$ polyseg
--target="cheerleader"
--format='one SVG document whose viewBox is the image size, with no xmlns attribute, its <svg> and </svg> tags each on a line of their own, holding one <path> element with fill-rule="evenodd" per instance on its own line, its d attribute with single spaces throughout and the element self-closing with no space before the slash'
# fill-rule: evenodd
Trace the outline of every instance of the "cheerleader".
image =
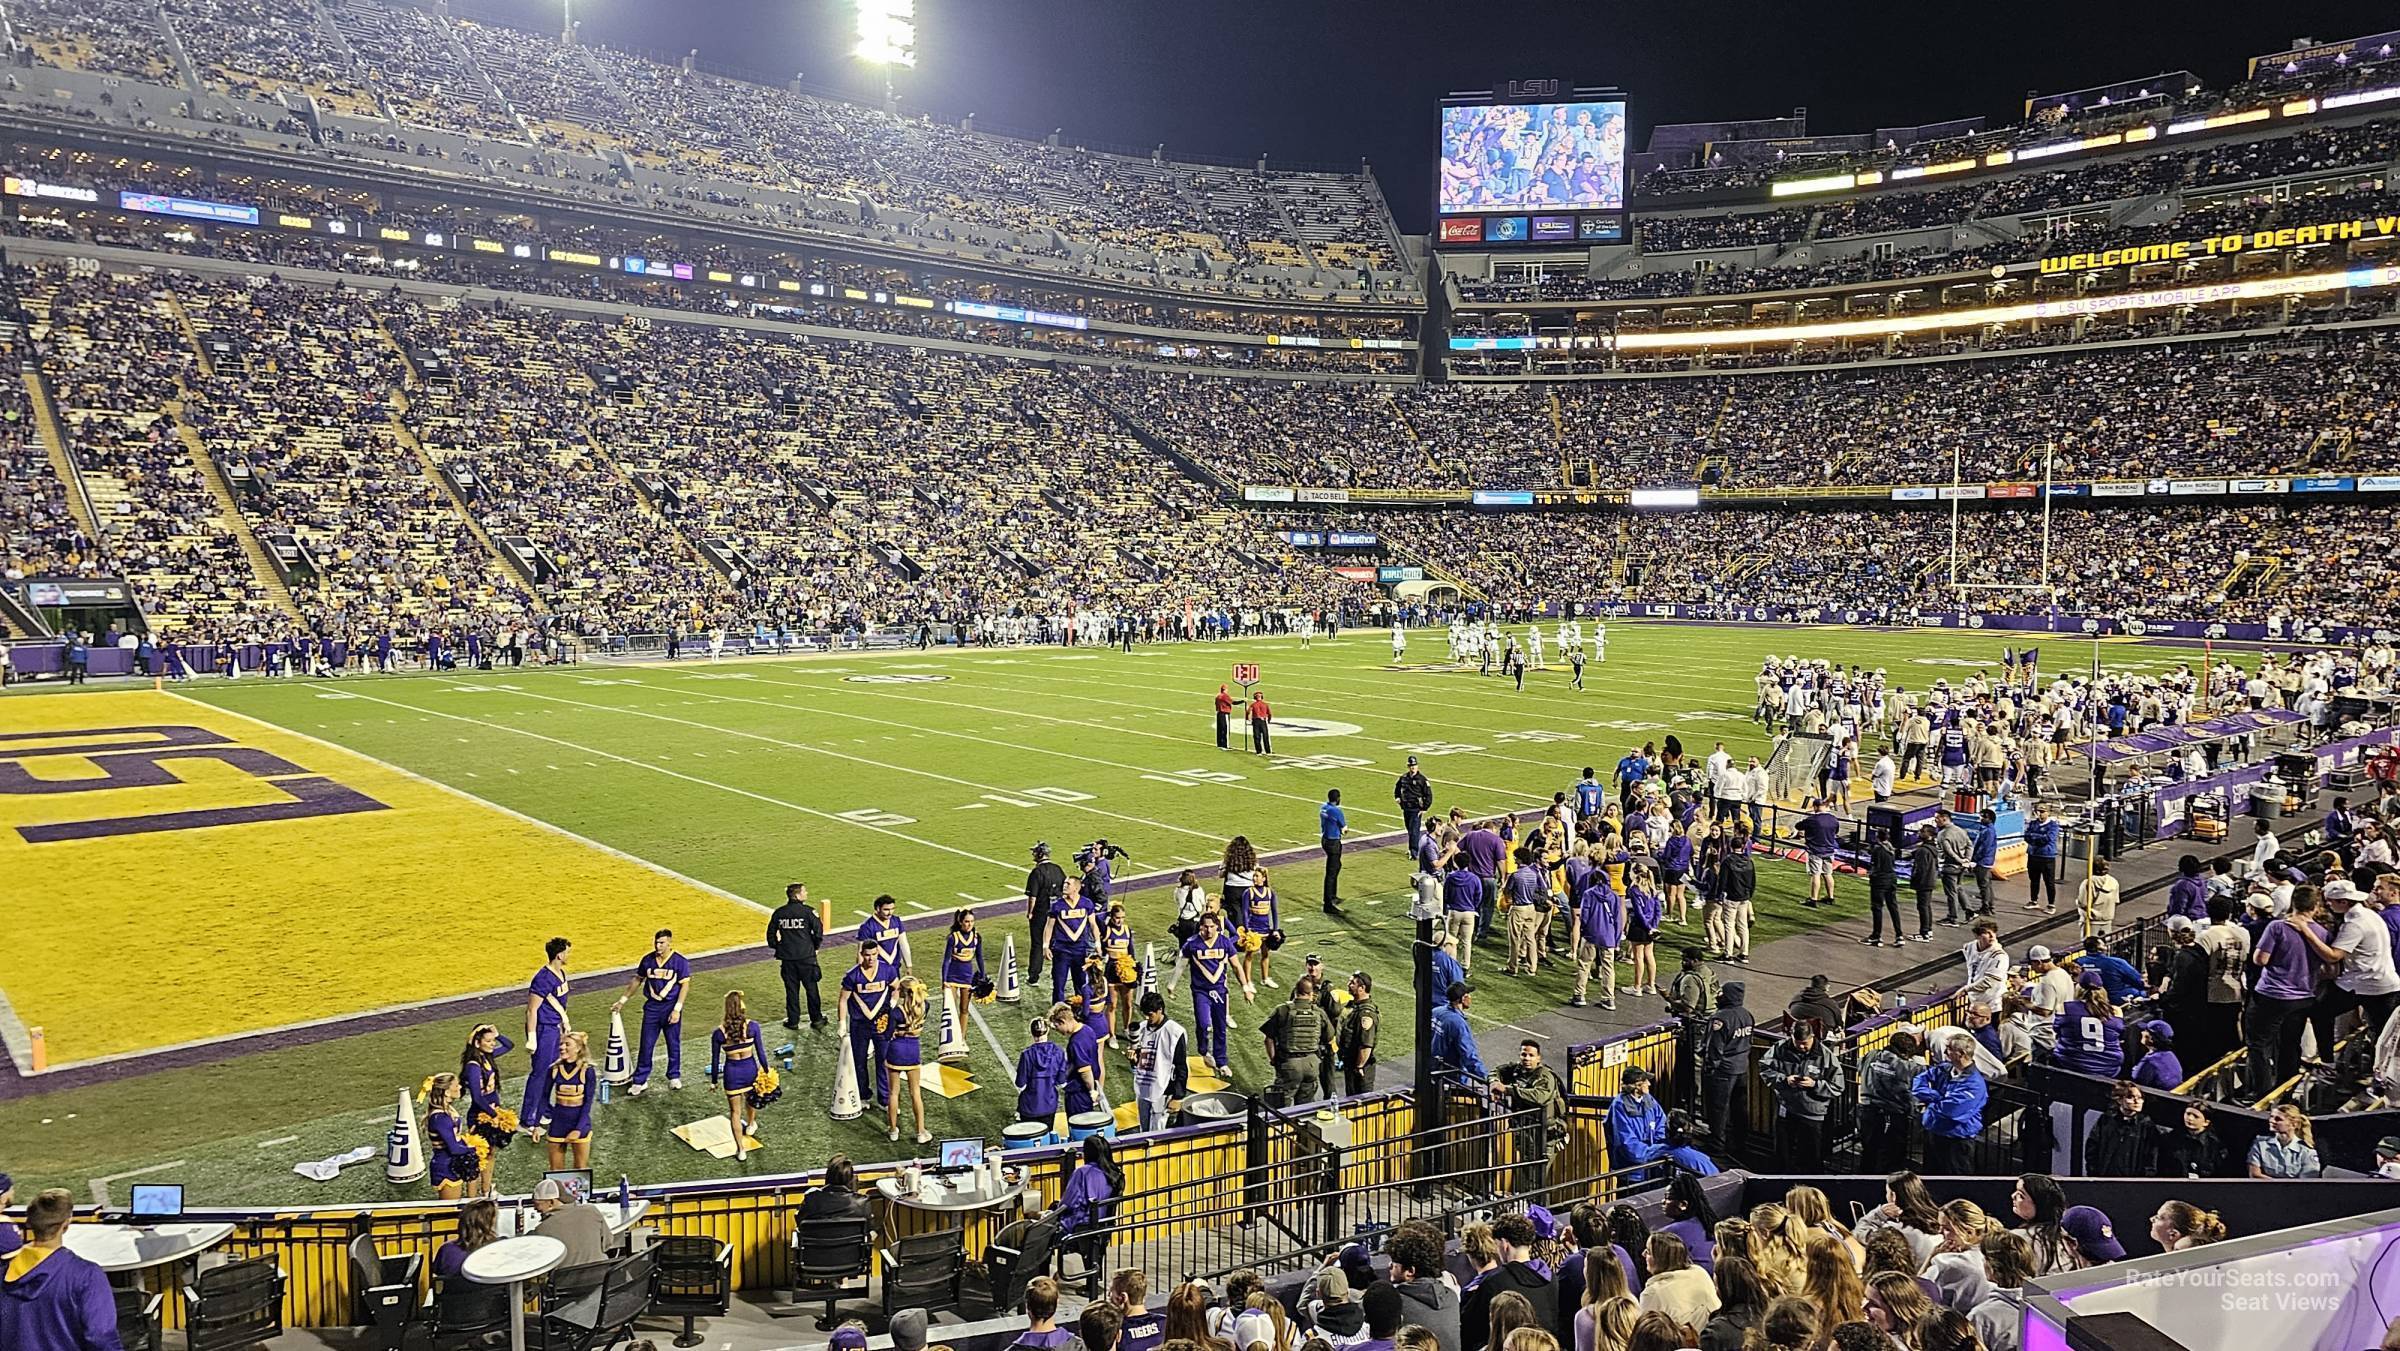
<svg viewBox="0 0 2400 1351">
<path fill-rule="evenodd" d="M 1625 943 L 1633 969 L 1629 995 L 1658 994 L 1654 943 L 1656 930 L 1662 920 L 1663 902 L 1654 888 L 1651 870 L 1645 861 L 1632 864 L 1627 870 Z"/>
<path fill-rule="evenodd" d="M 563 937 L 554 937 L 545 944 L 545 963 L 530 979 L 526 1009 L 526 1042 L 532 1060 L 524 1098 L 518 1114 L 529 1129 L 540 1127 L 543 1119 L 542 1098 L 550 1070 L 558 1057 L 562 1038 L 571 1028 L 564 1002 L 569 990 L 566 973 L 571 944 Z"/>
<path fill-rule="evenodd" d="M 583 1032 L 568 1032 L 559 1041 L 559 1057 L 546 1077 L 542 1103 L 544 1116 L 537 1128 L 546 1141 L 551 1171 L 589 1168 L 593 1107 L 597 1100 L 598 1070 L 587 1060 L 588 1038 Z"/>
<path fill-rule="evenodd" d="M 944 990 L 957 1025 L 963 1032 L 977 985 L 988 983 L 982 950 L 982 943 L 972 911 L 963 908 L 955 911 L 945 944 L 941 975 Z"/>
<path fill-rule="evenodd" d="M 481 1174 L 474 1192 L 485 1196 L 493 1191 L 493 1174 L 497 1151 L 507 1146 L 520 1129 L 518 1114 L 500 1105 L 503 1083 L 498 1061 L 514 1049 L 513 1043 L 489 1023 L 474 1028 L 462 1053 L 458 1078 L 467 1098 L 466 1128 L 484 1143 L 480 1150 Z"/>
<path fill-rule="evenodd" d="M 927 1003 L 923 985 L 914 975 L 902 975 L 895 989 L 895 1022 L 885 1053 L 887 1070 L 895 1078 L 886 1100 L 888 1140 L 896 1142 L 901 1138 L 897 1121 L 903 1085 L 911 1102 L 917 1144 L 930 1143 L 933 1135 L 926 1129 L 920 1080 L 922 1057 L 921 1046 Z"/>
<path fill-rule="evenodd" d="M 1124 903 L 1120 900 L 1111 900 L 1101 934 L 1100 957 L 1105 988 L 1108 992 L 1109 1017 L 1113 1028 L 1133 1027 L 1133 1002 L 1140 983 L 1139 961 L 1135 955 L 1135 938 L 1131 931 Z"/>
<path fill-rule="evenodd" d="M 1258 864 L 1257 853 L 1245 836 L 1236 835 L 1228 844 L 1223 857 L 1221 870 L 1222 910 L 1236 926 L 1245 912 L 1253 882 L 1252 871 Z"/>
<path fill-rule="evenodd" d="M 1279 931 L 1279 901 L 1271 885 L 1268 870 L 1263 866 L 1254 866 L 1251 871 L 1252 884 L 1239 914 L 1242 928 L 1237 936 L 1237 960 L 1246 1000 L 1255 1000 L 1256 986 L 1262 983 L 1269 989 L 1281 988 L 1271 975 L 1271 937 Z"/>
<path fill-rule="evenodd" d="M 470 1189 L 478 1189 L 489 1171 L 485 1158 L 488 1147 L 481 1144 L 480 1138 L 466 1129 L 459 1111 L 460 1083 L 457 1075 L 445 1073 L 434 1076 L 427 1090 L 426 1132 L 429 1178 L 441 1200 L 457 1200 Z"/>
<path fill-rule="evenodd" d="M 743 994 L 736 989 L 725 994 L 721 1024 L 712 1031 L 710 1077 L 725 1091 L 737 1162 L 746 1160 L 748 1142 L 757 1138 L 757 1105 L 751 1092 L 760 1074 L 763 1039 L 759 1024 L 748 1017 Z"/>
</svg>

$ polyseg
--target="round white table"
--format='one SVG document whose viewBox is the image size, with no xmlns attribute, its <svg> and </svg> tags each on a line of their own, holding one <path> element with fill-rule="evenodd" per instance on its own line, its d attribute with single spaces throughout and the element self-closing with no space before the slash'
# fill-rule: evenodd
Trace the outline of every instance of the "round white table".
<svg viewBox="0 0 2400 1351">
<path fill-rule="evenodd" d="M 509 1286 L 512 1351 L 525 1351 L 523 1283 L 547 1274 L 562 1262 L 566 1248 L 559 1240 L 536 1234 L 495 1240 L 468 1255 L 461 1272 L 466 1278 L 483 1284 Z"/>
<path fill-rule="evenodd" d="M 67 1225 L 62 1245 L 110 1274 L 130 1273 L 191 1258 L 231 1237 L 234 1225 L 222 1222 L 165 1223 L 147 1228 L 115 1223 L 79 1223 Z"/>
<path fill-rule="evenodd" d="M 958 1185 L 970 1182 L 974 1175 L 970 1172 L 944 1177 L 927 1176 L 924 1187 L 915 1192 L 905 1191 L 898 1176 L 887 1175 L 877 1180 L 876 1189 L 887 1202 L 899 1206 L 938 1212 L 962 1212 L 1002 1209 L 1025 1194 L 1026 1186 L 1023 1181 L 1003 1183 L 997 1190 Z"/>
</svg>

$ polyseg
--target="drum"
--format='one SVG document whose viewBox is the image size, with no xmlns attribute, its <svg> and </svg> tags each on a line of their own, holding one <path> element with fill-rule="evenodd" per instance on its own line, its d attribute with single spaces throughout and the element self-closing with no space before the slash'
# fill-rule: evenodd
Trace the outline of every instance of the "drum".
<svg viewBox="0 0 2400 1351">
<path fill-rule="evenodd" d="M 1114 1140 L 1117 1134 L 1116 1120 L 1113 1113 L 1105 1111 L 1092 1111 L 1073 1115 L 1068 1118 L 1070 1144 L 1080 1142 L 1090 1136 L 1098 1135 Z"/>
<path fill-rule="evenodd" d="M 1006 1126 L 1003 1131 L 1003 1151 L 1036 1148 L 1053 1142 L 1053 1133 L 1050 1122 L 1016 1121 Z"/>
</svg>

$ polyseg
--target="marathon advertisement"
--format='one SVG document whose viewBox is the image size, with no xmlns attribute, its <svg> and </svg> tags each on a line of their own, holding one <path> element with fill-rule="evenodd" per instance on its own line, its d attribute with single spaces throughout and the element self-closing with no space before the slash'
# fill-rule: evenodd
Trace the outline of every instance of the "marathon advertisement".
<svg viewBox="0 0 2400 1351">
<path fill-rule="evenodd" d="M 33 577 L 23 582 L 23 593 L 28 603 L 36 608 L 62 608 L 127 605 L 131 603 L 130 591 L 124 581 L 111 579 Z"/>
</svg>

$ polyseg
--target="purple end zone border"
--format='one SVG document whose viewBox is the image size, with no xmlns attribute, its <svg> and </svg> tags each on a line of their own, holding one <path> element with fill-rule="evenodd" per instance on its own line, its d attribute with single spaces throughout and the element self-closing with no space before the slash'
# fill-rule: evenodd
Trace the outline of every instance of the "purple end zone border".
<svg viewBox="0 0 2400 1351">
<path fill-rule="evenodd" d="M 504 1011 L 521 1008 L 522 991 L 512 990 L 500 995 L 463 995 L 397 1009 L 293 1027 L 62 1068 L 30 1076 L 20 1073 L 12 1059 L 0 1055 L 0 1102 L 133 1078 L 157 1072 L 213 1064 L 253 1054 L 294 1049 L 359 1035 L 408 1027 L 482 1011 Z M 695 973 L 769 961 L 762 943 L 759 947 L 708 955 L 691 961 Z M 1391 831 L 1345 841 L 1345 852 L 1373 851 L 1405 843 L 1405 831 Z M 1170 886 L 1181 870 L 1142 875 L 1111 888 L 1114 895 Z M 938 911 L 901 920 L 904 933 L 947 928 L 951 915 Z M 1303 845 L 1261 856 L 1272 867 L 1320 855 L 1320 847 Z M 980 915 L 1016 911 L 1020 903 L 1008 899 L 967 907 Z M 1222 865 L 1209 863 L 1191 869 L 1205 878 L 1219 874 Z M 1521 820 L 1539 816 L 1541 808 L 1514 813 Z M 830 934 L 825 948 L 839 947 Z"/>
</svg>

